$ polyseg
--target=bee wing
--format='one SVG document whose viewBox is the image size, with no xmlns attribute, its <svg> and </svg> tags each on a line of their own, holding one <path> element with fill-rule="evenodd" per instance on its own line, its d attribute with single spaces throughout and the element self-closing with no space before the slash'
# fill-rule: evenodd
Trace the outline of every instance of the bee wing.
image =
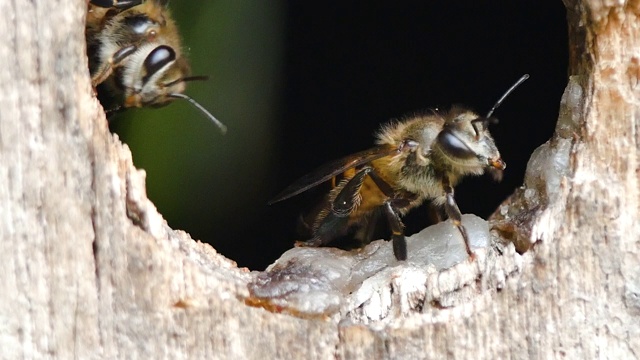
<svg viewBox="0 0 640 360">
<path fill-rule="evenodd" d="M 398 152 L 399 148 L 387 145 L 383 145 L 359 152 L 328 163 L 318 168 L 312 172 L 302 177 L 286 188 L 268 203 L 271 204 L 287 199 L 303 192 L 349 169 L 375 160 L 381 158 L 392 155 Z"/>
</svg>

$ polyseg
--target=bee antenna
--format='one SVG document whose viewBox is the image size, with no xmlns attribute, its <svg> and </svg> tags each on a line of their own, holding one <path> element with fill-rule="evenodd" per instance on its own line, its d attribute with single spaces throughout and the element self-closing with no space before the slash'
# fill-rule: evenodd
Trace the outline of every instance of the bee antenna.
<svg viewBox="0 0 640 360">
<path fill-rule="evenodd" d="M 209 78 L 209 76 L 203 75 L 198 75 L 194 76 L 191 76 L 185 77 L 181 79 L 183 82 L 196 81 L 207 81 Z"/>
<path fill-rule="evenodd" d="M 209 76 L 199 75 L 197 76 L 191 76 L 180 78 L 168 83 L 164 84 L 165 88 L 176 84 L 181 82 L 200 81 L 205 81 L 209 79 Z"/>
<path fill-rule="evenodd" d="M 518 81 L 509 88 L 495 104 L 491 109 L 486 116 L 486 118 L 490 118 L 494 111 L 500 106 L 504 99 L 520 85 L 526 80 L 529 78 L 529 74 L 524 74 Z"/>
<path fill-rule="evenodd" d="M 222 133 L 225 134 L 227 130 L 227 127 L 217 119 L 206 109 L 196 101 L 192 98 L 184 94 L 180 93 L 171 93 L 166 96 L 173 98 L 183 99 L 188 101 L 208 117 L 215 125 L 219 127 Z"/>
</svg>

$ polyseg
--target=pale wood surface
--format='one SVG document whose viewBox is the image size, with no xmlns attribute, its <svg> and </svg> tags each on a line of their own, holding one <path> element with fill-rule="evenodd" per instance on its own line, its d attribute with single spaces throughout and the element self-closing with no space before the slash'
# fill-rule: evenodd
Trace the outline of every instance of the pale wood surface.
<svg viewBox="0 0 640 360">
<path fill-rule="evenodd" d="M 390 269 L 389 282 L 371 292 L 378 302 L 353 303 L 328 316 L 300 317 L 246 305 L 248 284 L 256 277 L 215 252 L 210 246 L 191 240 L 186 233 L 170 229 L 145 194 L 144 172 L 135 169 L 128 148 L 109 133 L 99 102 L 92 96 L 83 44 L 85 2 L 0 2 L 0 210 L 0 358 L 255 359 L 320 359 L 509 358 L 626 359 L 640 357 L 640 194 L 638 158 L 640 151 L 640 2 L 567 1 L 572 76 L 564 96 L 557 133 L 540 153 L 558 155 L 567 162 L 556 186 L 545 187 L 545 177 L 537 173 L 528 175 L 527 184 L 537 201 L 534 207 L 525 197 L 524 188 L 512 198 L 496 221 L 517 217 L 520 240 L 536 242 L 532 249 L 520 256 L 511 245 L 489 249 L 474 263 L 464 263 L 439 273 L 409 266 Z M 369 319 L 365 307 L 385 307 L 383 320 Z"/>
</svg>

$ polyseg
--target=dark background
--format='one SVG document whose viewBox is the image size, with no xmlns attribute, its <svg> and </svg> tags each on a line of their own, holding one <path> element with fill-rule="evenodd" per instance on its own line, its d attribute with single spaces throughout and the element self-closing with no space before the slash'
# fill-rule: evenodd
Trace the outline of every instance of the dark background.
<svg viewBox="0 0 640 360">
<path fill-rule="evenodd" d="M 505 90 L 525 72 L 532 77 L 508 98 L 495 114 L 501 121 L 490 129 L 507 164 L 503 183 L 495 183 L 487 177 L 468 178 L 456 188 L 456 199 L 463 213 L 473 213 L 486 218 L 514 189 L 522 184 L 526 163 L 533 150 L 552 136 L 560 99 L 567 77 L 567 46 L 565 11 L 561 1 L 503 1 L 415 2 L 393 5 L 374 2 L 369 3 L 278 1 L 265 3 L 228 0 L 203 4 L 175 1 L 170 4 L 181 30 L 194 73 L 211 75 L 211 82 L 190 85 L 188 92 L 230 127 L 225 137 L 188 104 L 175 104 L 159 110 L 132 110 L 112 121 L 112 127 L 132 149 L 135 164 L 147 171 L 148 194 L 173 228 L 188 231 L 192 237 L 212 244 L 218 251 L 250 269 L 263 269 L 297 241 L 295 229 L 298 216 L 314 204 L 321 192 L 313 191 L 268 207 L 267 200 L 299 177 L 326 162 L 372 146 L 376 130 L 389 120 L 429 108 L 447 108 L 452 104 L 464 104 L 484 114 Z M 405 218 L 408 235 L 426 226 L 424 210 L 416 210 Z"/>
</svg>

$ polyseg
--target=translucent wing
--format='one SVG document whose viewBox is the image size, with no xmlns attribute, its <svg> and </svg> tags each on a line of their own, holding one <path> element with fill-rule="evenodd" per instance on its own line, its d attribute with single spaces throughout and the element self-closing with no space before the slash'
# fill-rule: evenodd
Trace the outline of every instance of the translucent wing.
<svg viewBox="0 0 640 360">
<path fill-rule="evenodd" d="M 377 159 L 396 154 L 399 150 L 399 148 L 387 145 L 383 145 L 359 152 L 328 163 L 318 168 L 312 172 L 302 177 L 286 188 L 268 203 L 271 204 L 287 199 L 303 192 L 351 168 L 368 163 Z"/>
</svg>

